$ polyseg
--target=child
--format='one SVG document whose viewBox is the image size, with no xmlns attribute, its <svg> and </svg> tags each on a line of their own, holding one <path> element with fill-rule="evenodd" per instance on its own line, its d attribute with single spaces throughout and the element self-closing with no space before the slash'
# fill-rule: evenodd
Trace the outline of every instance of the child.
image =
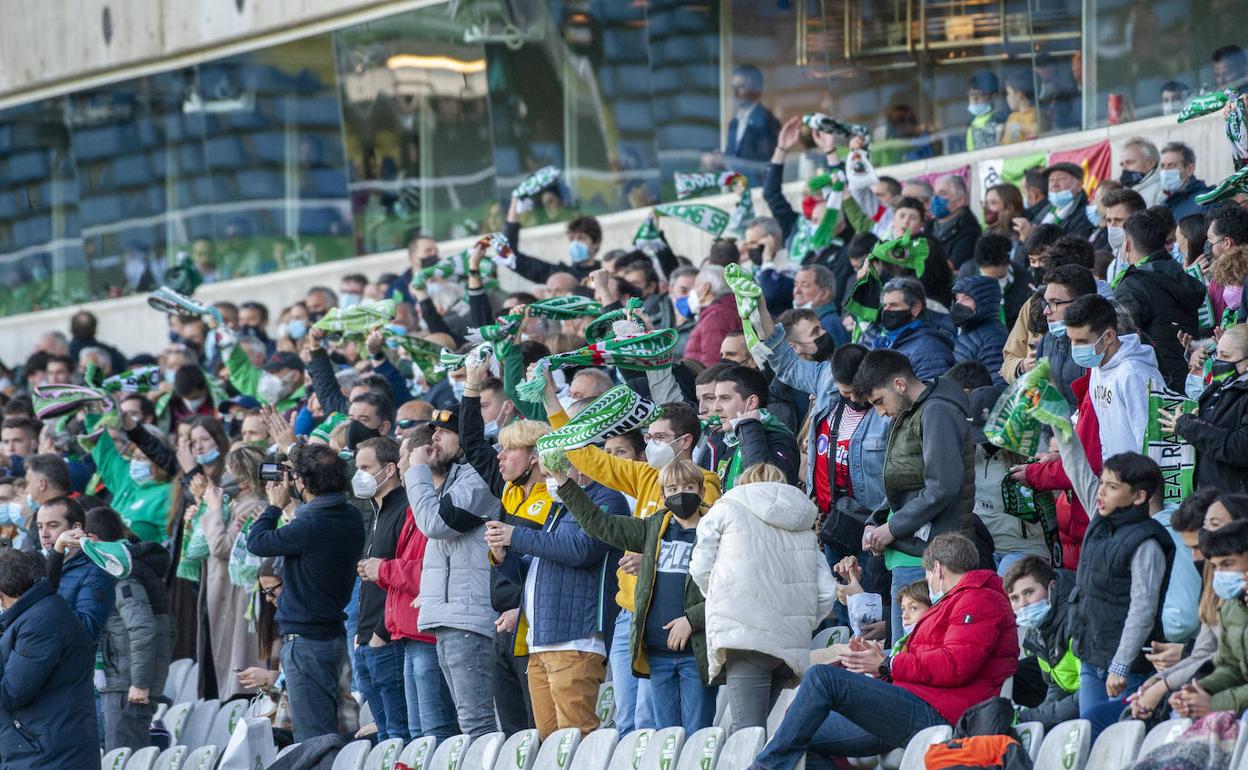
<svg viewBox="0 0 1248 770">
<path fill-rule="evenodd" d="M 919 621 L 927 611 L 931 609 L 933 603 L 930 598 L 929 589 L 925 579 L 913 582 L 903 587 L 898 597 L 901 607 L 902 626 L 904 634 L 893 647 L 890 656 L 895 655 L 903 649 L 907 639 Z"/>
<path fill-rule="evenodd" d="M 1066 570 L 1054 571 L 1048 560 L 1034 556 L 1026 556 L 1009 567 L 1003 579 L 1003 584 L 1014 610 L 1018 627 L 1024 631 L 1023 646 L 1026 654 L 1035 658 L 1047 688 L 1044 700 L 1036 707 L 1018 709 L 1018 722 L 1040 721 L 1048 730 L 1062 722 L 1079 718 L 1078 692 L 1080 677 L 1080 663 L 1073 651 L 1067 599 L 1074 586 L 1074 574 Z"/>
</svg>

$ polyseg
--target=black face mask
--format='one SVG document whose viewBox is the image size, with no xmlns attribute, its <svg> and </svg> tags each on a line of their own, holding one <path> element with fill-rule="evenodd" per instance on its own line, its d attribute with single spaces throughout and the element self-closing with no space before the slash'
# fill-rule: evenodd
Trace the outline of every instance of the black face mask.
<svg viewBox="0 0 1248 770">
<path fill-rule="evenodd" d="M 687 520 L 693 517 L 699 509 L 702 503 L 701 496 L 696 493 L 688 492 L 682 492 L 668 497 L 664 500 L 666 507 L 670 510 L 679 518 Z"/>
<path fill-rule="evenodd" d="M 1044 276 L 1047 271 L 1047 267 L 1043 266 L 1038 267 L 1031 267 L 1030 270 L 1032 285 L 1038 287 L 1044 284 Z"/>
<path fill-rule="evenodd" d="M 439 261 L 439 257 L 436 255 L 432 256 L 421 258 L 421 268 L 430 268 L 436 266 Z"/>
<path fill-rule="evenodd" d="M 846 406 L 855 411 L 864 412 L 872 408 L 871 404 L 868 402 L 860 402 L 849 399 L 843 399 Z"/>
<path fill-rule="evenodd" d="M 374 429 L 367 427 L 358 421 L 352 420 L 349 425 L 347 431 L 347 446 L 353 453 L 361 442 L 381 436 L 380 432 Z"/>
<path fill-rule="evenodd" d="M 762 246 L 756 246 L 748 250 L 747 254 L 750 261 L 757 265 L 761 265 L 763 261 L 763 256 L 764 250 Z"/>
<path fill-rule="evenodd" d="M 1211 364 L 1211 373 L 1212 377 L 1215 382 L 1223 378 L 1232 378 L 1238 375 L 1237 366 L 1243 359 L 1236 361 L 1228 361 L 1219 359 L 1215 359 Z"/>
<path fill-rule="evenodd" d="M 913 319 L 909 309 L 903 310 L 885 310 L 881 311 L 879 316 L 881 325 L 885 330 L 894 331 L 909 323 Z"/>
<path fill-rule="evenodd" d="M 248 325 L 244 325 L 239 328 L 239 334 L 252 336 L 258 339 L 267 341 L 267 333 L 260 327 Z"/>
<path fill-rule="evenodd" d="M 950 319 L 955 326 L 962 326 L 971 320 L 975 316 L 976 311 L 960 303 L 956 303 L 950 308 L 949 315 Z"/>
<path fill-rule="evenodd" d="M 1139 183 L 1145 176 L 1142 172 L 1136 171 L 1123 170 L 1120 175 L 1119 181 L 1125 186 L 1129 187 Z"/>
<path fill-rule="evenodd" d="M 517 486 L 523 487 L 528 484 L 533 472 L 533 467 L 529 466 L 521 475 L 517 477 L 513 483 Z"/>
<path fill-rule="evenodd" d="M 814 340 L 815 350 L 813 359 L 818 362 L 823 362 L 829 360 L 832 356 L 836 346 L 832 336 L 825 331 L 824 333 Z"/>
</svg>

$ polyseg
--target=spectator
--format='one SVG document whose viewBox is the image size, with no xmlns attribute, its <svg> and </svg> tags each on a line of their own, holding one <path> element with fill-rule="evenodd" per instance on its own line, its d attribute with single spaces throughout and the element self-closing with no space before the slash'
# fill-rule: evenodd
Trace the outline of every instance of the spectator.
<svg viewBox="0 0 1248 770">
<path fill-rule="evenodd" d="M 96 567 L 79 548 L 85 522 L 85 512 L 77 501 L 67 498 L 53 498 L 41 507 L 38 514 L 40 541 L 47 556 L 48 572 L 58 576 L 52 583 L 52 587 L 69 605 L 85 630 L 89 642 L 93 645 L 99 640 L 114 606 L 114 579 L 106 572 Z"/>
<path fill-rule="evenodd" d="M 27 523 L 27 550 L 38 548 L 39 540 L 37 521 L 37 513 L 41 506 L 52 499 L 70 496 L 73 492 L 68 463 L 57 454 L 46 453 L 30 456 L 25 465 L 26 496 L 22 503 Z"/>
<path fill-rule="evenodd" d="M 1101 199 L 1106 211 L 1105 220 L 1108 246 L 1114 256 L 1107 278 L 1112 285 L 1117 284 L 1119 274 L 1127 267 L 1121 256 L 1122 249 L 1126 239 L 1124 226 L 1127 219 L 1135 213 L 1143 211 L 1147 208 L 1144 198 L 1133 190 L 1123 189 L 1106 193 Z"/>
<path fill-rule="evenodd" d="M 1013 219 L 1026 216 L 1022 194 L 1015 185 L 1006 183 L 992 186 L 985 192 L 982 206 L 985 227 L 985 231 L 1003 236 L 1015 243 L 1017 242 L 1017 236 L 1012 227 Z"/>
<path fill-rule="evenodd" d="M 33 770 L 55 766 L 94 768 L 100 759 L 94 696 L 92 692 L 93 645 L 64 600 L 57 596 L 30 555 L 10 548 L 0 548 L 0 645 L 0 717 L 12 732 L 0 745 L 0 761 L 7 770 Z"/>
<path fill-rule="evenodd" d="M 922 284 L 914 278 L 893 278 L 885 284 L 882 291 L 879 318 L 880 331 L 874 342 L 875 349 L 890 349 L 902 354 L 911 362 L 918 377 L 925 379 L 935 378 L 946 372 L 955 363 L 953 339 L 933 326 L 927 311 L 927 298 Z"/>
<path fill-rule="evenodd" d="M 1027 265 L 1010 256 L 1015 247 L 1008 237 L 994 232 L 987 232 L 975 243 L 975 259 L 959 271 L 959 278 L 966 278 L 976 275 L 985 276 L 997 282 L 1001 296 L 1000 303 L 1003 309 L 1005 326 L 1012 327 L 1031 293 L 1029 285 L 1030 274 Z"/>
<path fill-rule="evenodd" d="M 347 503 L 345 492 L 349 482 L 347 466 L 329 447 L 310 445 L 297 449 L 285 471 L 288 480 L 267 484 L 268 507 L 252 524 L 246 545 L 249 552 L 262 557 L 283 556 L 283 593 L 276 617 L 284 642 L 281 654 L 296 742 L 338 731 L 337 683 L 346 647 L 343 624 L 344 610 L 352 595 L 356 563 L 362 550 L 365 532 L 357 511 Z M 293 520 L 279 529 L 276 521 L 293 496 L 300 501 Z"/>
<path fill-rule="evenodd" d="M 690 308 L 698 320 L 686 344 L 685 357 L 701 362 L 705 366 L 711 366 L 719 362 L 719 352 L 723 339 L 728 332 L 741 329 L 741 320 L 737 312 L 735 299 L 725 280 L 722 267 L 712 265 L 702 267 L 696 279 L 693 292 L 688 295 Z"/>
<path fill-rule="evenodd" d="M 1242 89 L 1248 81 L 1248 57 L 1242 48 L 1237 45 L 1226 45 L 1214 51 L 1212 55 L 1213 71 L 1216 86 L 1220 89 L 1231 87 Z"/>
<path fill-rule="evenodd" d="M 29 417 L 6 417 L 0 425 L 0 455 L 6 459 L 9 475 L 20 476 L 25 473 L 24 462 L 26 458 L 36 453 L 41 425 Z"/>
<path fill-rule="evenodd" d="M 1006 341 L 1007 333 L 1001 319 L 1001 293 L 999 285 L 993 279 L 980 275 L 961 279 L 953 286 L 955 303 L 950 312 L 951 319 L 958 328 L 954 351 L 955 359 L 959 361 L 978 360 L 991 374 L 995 384 L 1004 384 L 999 372 L 1002 365 L 1001 351 Z"/>
<path fill-rule="evenodd" d="M 716 502 L 698 524 L 698 537 L 689 563 L 689 575 L 706 597 L 706 623 L 709 677 L 713 680 L 724 670 L 735 729 L 766 726 L 767 716 L 781 690 L 802 675 L 809 663 L 809 638 L 832 609 L 836 599 L 835 582 L 811 532 L 817 513 L 816 507 L 771 464 L 753 464 L 737 479 L 737 485 Z"/>
<path fill-rule="evenodd" d="M 742 471 L 758 463 L 769 463 L 782 470 L 791 484 L 795 483 L 798 472 L 799 458 L 793 433 L 789 428 L 765 411 L 769 386 L 766 378 L 757 370 L 741 366 L 733 366 L 720 374 L 715 384 L 715 404 L 711 413 L 719 417 L 725 433 L 730 433 L 737 439 L 718 464 L 722 490 L 731 489 Z"/>
<path fill-rule="evenodd" d="M 164 443 L 162 432 L 156 426 L 131 424 L 130 417 L 123 417 L 123 426 L 128 434 L 106 430 L 101 432 L 91 451 L 97 472 L 112 495 L 110 504 L 122 517 L 127 527 L 141 540 L 159 542 L 166 536 L 171 497 L 179 491 L 170 482 L 180 462 Z M 164 463 L 155 462 L 128 437 L 150 439 L 150 447 L 160 447 Z M 199 466 L 189 446 L 189 432 L 182 458 L 192 469 Z M 123 443 L 115 443 L 115 438 Z"/>
<path fill-rule="evenodd" d="M 1011 601 L 1019 628 L 1024 630 L 1023 639 L 1024 652 L 1036 658 L 1047 686 L 1043 703 L 1017 711 L 1019 722 L 1039 721 L 1047 731 L 1066 721 L 1079 718 L 1078 690 L 1081 664 L 1074 654 L 1069 601 L 1075 584 L 1074 572 L 1055 570 L 1043 557 L 1029 556 L 1014 563 L 1007 571 L 1003 579 L 1004 588 Z"/>
<path fill-rule="evenodd" d="M 580 282 L 603 266 L 598 258 L 602 244 L 602 228 L 597 219 L 591 216 L 578 216 L 568 221 L 565 227 L 568 241 L 568 255 L 570 264 L 549 261 L 531 256 L 520 251 L 519 201 L 513 196 L 502 235 L 508 239 L 516 258 L 516 274 L 535 283 L 544 283 L 553 274 L 559 272 L 571 273 Z"/>
<path fill-rule="evenodd" d="M 1174 432 L 1197 450 L 1194 484 L 1199 487 L 1212 487 L 1224 492 L 1242 492 L 1248 490 L 1248 417 L 1244 414 L 1248 406 L 1248 326 L 1236 325 L 1226 330 L 1217 341 L 1216 357 L 1212 363 L 1213 382 L 1200 396 L 1198 411 L 1193 414 L 1164 414 L 1160 416 L 1163 429 Z"/>
<path fill-rule="evenodd" d="M 1048 178 L 1049 198 L 1052 208 L 1043 221 L 1058 224 L 1067 235 L 1085 239 L 1092 235 L 1094 228 L 1086 215 L 1087 196 L 1082 188 L 1084 177 L 1084 172 L 1081 166 L 1067 162 L 1050 165 L 1046 172 Z"/>
<path fill-rule="evenodd" d="M 1032 223 L 1037 225 L 1041 224 L 1050 207 L 1048 196 L 1048 187 L 1047 178 L 1042 168 L 1031 168 L 1024 173 L 1023 182 L 1023 192 L 1025 207 L 1023 217 Z M 1020 238 L 1025 240 L 1027 236 L 1020 233 Z"/>
<path fill-rule="evenodd" d="M 1155 144 L 1145 138 L 1137 136 L 1129 138 L 1124 144 L 1120 154 L 1120 172 L 1119 180 L 1122 184 L 1139 195 L 1144 201 L 1145 207 L 1162 203 L 1163 197 L 1158 169 L 1160 162 L 1160 154 Z"/>
<path fill-rule="evenodd" d="M 965 139 L 965 151 L 971 151 L 993 147 L 1000 143 L 1003 127 L 1008 118 L 1008 112 L 996 108 L 996 98 L 1000 91 L 999 82 L 995 74 L 986 70 L 977 72 L 969 79 L 967 94 L 970 117 Z"/>
<path fill-rule="evenodd" d="M 798 272 L 794 281 L 793 304 L 794 309 L 809 309 L 817 315 L 820 325 L 835 344 L 843 344 L 848 341 L 839 310 L 836 278 L 832 271 L 821 265 L 809 265 Z"/>
<path fill-rule="evenodd" d="M 923 554 L 922 567 L 934 605 L 920 617 L 904 648 L 889 658 L 876 646 L 842 654 L 844 668 L 820 664 L 809 669 L 781 725 L 754 762 L 750 770 L 791 770 L 808 750 L 824 757 L 876 755 L 905 744 L 925 727 L 956 723 L 969 707 L 999 694 L 1002 683 L 1015 672 L 1019 652 L 1013 612 L 994 572 L 976 569 L 979 559 L 974 543 L 957 533 L 948 533 L 935 537 Z"/>
<path fill-rule="evenodd" d="M 1177 115 L 1190 96 L 1191 88 L 1186 83 L 1171 80 L 1162 85 L 1160 99 L 1162 115 Z"/>
<path fill-rule="evenodd" d="M 764 82 L 763 74 L 758 67 L 748 64 L 736 66 L 732 74 L 733 103 L 735 112 L 729 124 L 724 147 L 725 162 L 731 164 L 735 158 L 746 162 L 747 173 L 754 170 L 751 165 L 756 164 L 759 168 L 772 154 L 776 147 L 780 126 L 779 120 L 761 104 Z"/>
<path fill-rule="evenodd" d="M 1048 358 L 1053 381 L 1071 405 L 1077 404 L 1078 400 L 1073 389 L 1073 383 L 1085 375 L 1086 370 L 1072 359 L 1071 343 L 1067 333 L 1066 309 L 1081 297 L 1096 294 L 1096 284 L 1089 269 L 1080 265 L 1068 264 L 1048 271 L 1043 298 L 1047 329 L 1035 347 L 1035 358 Z"/>
<path fill-rule="evenodd" d="M 79 359 L 82 350 L 86 348 L 95 348 L 103 350 L 108 359 L 110 369 L 114 372 L 120 372 L 126 369 L 126 357 L 114 347 L 98 340 L 98 319 L 93 313 L 81 309 L 70 318 L 70 332 L 71 338 L 67 351 L 57 351 L 63 356 L 66 352 L 72 359 Z"/>
<path fill-rule="evenodd" d="M 947 256 L 953 263 L 955 270 L 970 261 L 974 254 L 975 244 L 982 231 L 981 227 L 969 205 L 969 192 L 965 178 L 956 174 L 949 174 L 940 178 L 934 187 L 935 194 L 931 202 L 931 211 L 935 220 L 934 235 L 940 242 Z"/>
<path fill-rule="evenodd" d="M 1187 144 L 1180 142 L 1170 142 L 1161 149 L 1159 180 L 1164 196 L 1161 201 L 1171 212 L 1176 220 L 1181 220 L 1185 217 L 1204 213 L 1204 207 L 1196 203 L 1195 197 L 1208 191 L 1211 187 L 1195 176 L 1196 159 L 1195 152 Z"/>
<path fill-rule="evenodd" d="M 1006 76 L 1006 101 L 1011 111 L 1005 123 L 1001 143 L 1010 144 L 1036 139 L 1040 132 L 1038 113 L 1034 104 L 1034 88 L 1031 74 L 1023 71 L 1015 71 Z"/>
<path fill-rule="evenodd" d="M 1207 216 L 1207 238 L 1204 254 L 1215 262 L 1228 253 L 1232 248 L 1248 246 L 1248 211 L 1232 203 L 1226 203 L 1214 207 Z M 1248 294 L 1241 291 L 1239 304 L 1228 304 L 1227 310 L 1236 312 L 1236 317 L 1241 323 L 1248 320 Z M 1224 316 L 1223 323 L 1227 322 Z"/>
<path fill-rule="evenodd" d="M 883 554 L 893 580 L 892 640 L 900 639 L 901 627 L 897 590 L 920 577 L 920 556 L 935 537 L 946 532 L 969 530 L 974 488 L 974 455 L 968 430 L 967 400 L 955 381 L 945 378 L 929 382 L 921 381 L 905 356 L 895 351 L 880 350 L 869 353 L 854 375 L 853 390 L 856 401 L 870 403 L 880 415 L 892 417 L 883 476 L 888 509 L 878 510 L 868 522 L 863 537 L 863 549 Z"/>
</svg>

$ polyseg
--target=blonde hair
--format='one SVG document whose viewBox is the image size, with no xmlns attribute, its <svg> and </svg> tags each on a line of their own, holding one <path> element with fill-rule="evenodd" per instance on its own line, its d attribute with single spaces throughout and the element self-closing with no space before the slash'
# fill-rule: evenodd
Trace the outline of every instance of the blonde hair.
<svg viewBox="0 0 1248 770">
<path fill-rule="evenodd" d="M 705 477 L 702 469 L 690 460 L 682 458 L 675 458 L 659 471 L 659 483 L 661 488 L 672 486 L 682 486 L 686 484 L 695 484 L 704 489 Z"/>
<path fill-rule="evenodd" d="M 1226 329 L 1223 333 L 1223 338 L 1229 338 L 1230 342 L 1238 348 L 1241 356 L 1248 355 L 1248 325 L 1242 324 L 1237 324 Z"/>
<path fill-rule="evenodd" d="M 1248 247 L 1242 246 L 1235 246 L 1213 261 L 1211 279 L 1222 286 L 1241 285 L 1248 277 Z"/>
<path fill-rule="evenodd" d="M 769 463 L 756 463 L 740 473 L 735 482 L 735 486 L 761 482 L 776 482 L 785 483 L 787 479 L 779 468 Z"/>
<path fill-rule="evenodd" d="M 501 430 L 499 434 L 499 444 L 506 449 L 531 449 L 535 447 L 538 439 L 551 431 L 550 425 L 544 422 L 532 420 L 521 420 L 512 423 Z"/>
</svg>

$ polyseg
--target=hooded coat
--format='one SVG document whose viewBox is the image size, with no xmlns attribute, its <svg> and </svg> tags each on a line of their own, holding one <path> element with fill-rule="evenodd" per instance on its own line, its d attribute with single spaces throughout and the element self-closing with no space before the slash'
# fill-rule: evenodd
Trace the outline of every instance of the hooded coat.
<svg viewBox="0 0 1248 770">
<path fill-rule="evenodd" d="M 985 276 L 977 275 L 958 280 L 953 287 L 954 294 L 966 294 L 973 298 L 976 308 L 973 315 L 961 325 L 954 341 L 954 354 L 956 361 L 980 361 L 992 376 L 993 385 L 1004 385 L 1000 372 L 1003 360 L 1003 350 L 1008 334 L 1001 320 L 1001 310 L 1002 294 L 997 280 Z"/>
<path fill-rule="evenodd" d="M 706 629 L 709 675 L 714 681 L 725 662 L 728 649 L 760 652 L 783 661 L 796 678 L 809 666 L 811 636 L 823 618 L 832 610 L 836 600 L 836 585 L 813 531 L 817 508 L 797 487 L 785 483 L 761 482 L 735 487 L 716 502 L 698 524 L 697 541 L 690 560 L 690 576 L 706 596 Z"/>
<path fill-rule="evenodd" d="M 1090 370 L 1087 395 L 1096 414 L 1103 460 L 1126 451 L 1141 452 L 1148 419 L 1148 395 L 1147 382 L 1151 380 L 1159 385 L 1163 383 L 1162 373 L 1158 369 L 1154 348 L 1143 345 L 1138 334 L 1127 334 L 1120 337 L 1121 345 L 1110 360 Z"/>
</svg>

